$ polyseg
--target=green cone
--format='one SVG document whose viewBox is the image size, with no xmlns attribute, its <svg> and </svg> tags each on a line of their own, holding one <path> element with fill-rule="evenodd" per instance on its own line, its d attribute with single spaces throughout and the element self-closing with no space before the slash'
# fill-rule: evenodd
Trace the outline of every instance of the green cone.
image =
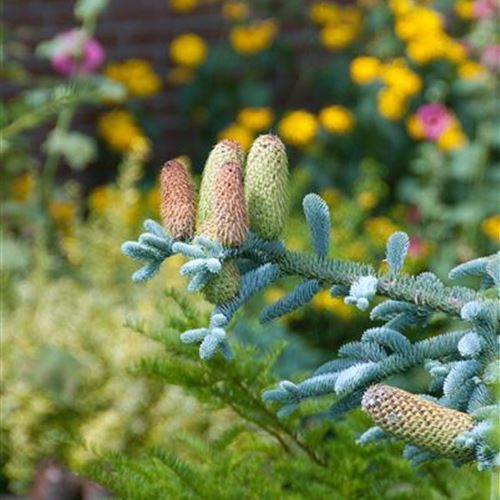
<svg viewBox="0 0 500 500">
<path fill-rule="evenodd" d="M 223 165 L 229 162 L 234 162 L 243 167 L 244 161 L 244 153 L 240 146 L 237 142 L 229 140 L 223 140 L 216 145 L 211 151 L 205 164 L 200 189 L 197 223 L 197 234 L 205 233 L 207 224 L 209 226 L 214 215 L 214 207 L 215 183 L 218 172 Z"/>
<path fill-rule="evenodd" d="M 362 408 L 373 420 L 376 424 L 389 433 L 401 439 L 407 443 L 412 444 L 432 452 L 455 459 L 465 459 L 470 458 L 471 451 L 457 445 L 454 440 L 458 435 L 469 430 L 473 427 L 473 420 L 468 414 L 443 407 L 403 390 L 382 384 L 378 384 L 368 388 L 362 398 Z"/>
<path fill-rule="evenodd" d="M 239 291 L 240 281 L 240 273 L 233 259 L 225 262 L 220 272 L 216 275 L 204 286 L 203 291 L 204 297 L 210 302 L 214 304 L 222 304 L 234 298 Z"/>
<path fill-rule="evenodd" d="M 245 173 L 245 194 L 250 222 L 250 229 L 260 237 L 271 240 L 278 238 L 283 230 L 289 210 L 288 169 L 285 147 L 281 140 L 276 135 L 260 135 L 254 142 L 249 153 Z"/>
</svg>

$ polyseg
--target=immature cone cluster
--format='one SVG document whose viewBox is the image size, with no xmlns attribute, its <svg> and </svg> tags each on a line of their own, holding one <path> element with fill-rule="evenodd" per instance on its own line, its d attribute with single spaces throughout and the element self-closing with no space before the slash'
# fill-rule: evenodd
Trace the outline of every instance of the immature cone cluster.
<svg viewBox="0 0 500 500">
<path fill-rule="evenodd" d="M 456 444 L 455 440 L 458 435 L 472 429 L 474 420 L 467 414 L 443 407 L 403 390 L 382 384 L 370 386 L 364 393 L 362 400 L 362 409 L 371 417 L 375 423 L 387 432 L 399 438 L 408 443 L 438 454 L 461 460 L 470 458 L 471 451 Z"/>
<path fill-rule="evenodd" d="M 268 134 L 259 136 L 253 144 L 248 155 L 245 173 L 245 194 L 250 220 L 250 228 L 260 237 L 271 240 L 278 238 L 283 230 L 289 210 L 288 175 L 288 165 L 285 147 L 281 140 L 276 136 Z"/>
<path fill-rule="evenodd" d="M 160 211 L 162 220 L 165 228 L 174 239 L 184 241 L 192 238 L 195 230 L 196 210 L 195 191 L 187 167 L 179 160 L 176 159 L 166 162 L 161 171 L 160 180 L 160 188 L 161 200 Z"/>
<path fill-rule="evenodd" d="M 204 236 L 221 244 L 224 249 L 243 245 L 250 230 L 263 239 L 276 240 L 282 232 L 288 212 L 288 171 L 285 147 L 278 137 L 271 135 L 261 135 L 253 144 L 245 165 L 245 155 L 240 145 L 235 141 L 223 140 L 214 147 L 207 158 L 200 188 L 198 210 L 196 215 L 195 191 L 187 167 L 178 159 L 167 162 L 161 170 L 161 214 L 165 228 L 174 240 L 189 241 L 196 235 Z M 224 251 L 219 255 L 211 256 L 212 261 L 219 259 L 219 268 L 207 279 L 207 270 L 200 270 L 197 279 L 203 281 L 203 285 L 195 289 L 201 289 L 209 301 L 219 304 L 229 301 L 238 294 L 240 285 L 240 273 L 235 261 L 231 258 L 224 257 Z M 204 266 L 203 262 L 195 262 L 194 266 Z"/>
</svg>

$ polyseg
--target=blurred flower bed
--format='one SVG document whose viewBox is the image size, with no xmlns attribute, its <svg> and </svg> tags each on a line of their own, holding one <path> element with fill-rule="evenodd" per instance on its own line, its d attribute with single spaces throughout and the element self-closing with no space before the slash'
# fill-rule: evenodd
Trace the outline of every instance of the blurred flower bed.
<svg viewBox="0 0 500 500">
<path fill-rule="evenodd" d="M 159 166 L 149 164 L 155 141 L 142 103 L 174 84 L 180 103 L 178 125 L 185 138 L 178 153 L 189 153 L 194 173 L 201 171 L 200 159 L 219 138 L 232 138 L 247 148 L 259 132 L 277 132 L 289 147 L 294 190 L 292 198 L 294 219 L 285 237 L 299 251 L 307 245 L 300 201 L 306 192 L 316 190 L 329 204 L 334 220 L 332 257 L 360 260 L 381 259 L 387 237 L 399 228 L 412 235 L 409 265 L 414 272 L 429 267 L 439 274 L 453 263 L 496 251 L 500 240 L 498 98 L 494 90 L 500 69 L 500 42 L 495 25 L 499 6 L 490 0 L 389 1 L 363 0 L 356 2 L 276 2 L 215 1 L 227 28 L 215 43 L 189 31 L 165 42 L 170 68 L 167 75 L 157 74 L 150 61 L 142 59 L 107 60 L 105 47 L 95 37 L 95 28 L 108 0 L 78 0 L 75 6 L 75 27 L 40 44 L 36 54 L 49 60 L 54 73 L 37 78 L 17 63 L 6 61 L 4 75 L 13 83 L 30 87 L 7 103 L 0 119 L 2 176 L 3 261 L 6 291 L 5 384 L 11 387 L 3 397 L 5 420 L 1 423 L 7 450 L 2 458 L 5 478 L 15 490 L 25 491 L 37 462 L 47 456 L 57 456 L 76 466 L 91 457 L 90 448 L 108 443 L 116 450 L 158 440 L 179 428 L 197 425 L 202 431 L 217 423 L 217 417 L 196 415 L 191 400 L 123 376 L 125 368 L 152 347 L 144 340 L 130 335 L 122 325 L 129 316 L 155 318 L 154 287 L 163 288 L 181 279 L 168 270 L 147 289 L 136 290 L 128 281 L 130 266 L 120 255 L 120 242 L 135 234 L 143 217 L 158 218 L 158 191 L 153 183 Z M 321 357 L 359 332 L 367 318 L 325 292 L 318 295 L 310 307 L 285 319 L 276 329 L 285 329 L 289 338 L 308 344 L 312 357 Z M 90 189 L 71 179 L 61 182 L 61 165 L 78 172 L 93 164 L 112 165 L 115 181 Z M 91 108 L 99 113 L 91 136 L 72 129 L 76 111 Z M 187 19 L 208 1 L 170 0 L 168 8 Z M 30 148 L 31 133 L 51 126 L 38 153 Z M 270 302 L 286 292 L 276 286 L 264 298 Z"/>
</svg>

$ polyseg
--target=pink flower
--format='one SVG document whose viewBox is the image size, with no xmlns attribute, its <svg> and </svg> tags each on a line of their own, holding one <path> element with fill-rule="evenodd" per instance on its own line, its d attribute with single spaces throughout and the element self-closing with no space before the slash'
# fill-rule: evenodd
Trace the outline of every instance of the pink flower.
<svg viewBox="0 0 500 500">
<path fill-rule="evenodd" d="M 104 59 L 104 50 L 98 41 L 89 37 L 83 30 L 73 29 L 57 36 L 56 40 L 57 46 L 51 58 L 52 66 L 59 72 L 65 75 L 72 75 L 76 73 L 91 73 L 100 66 Z"/>
<path fill-rule="evenodd" d="M 417 258 L 423 254 L 425 252 L 426 246 L 424 241 L 417 237 L 413 237 L 415 238 L 410 238 L 409 250 L 408 252 L 411 257 Z"/>
<path fill-rule="evenodd" d="M 473 8 L 474 13 L 475 17 L 481 19 L 492 18 L 495 14 L 498 8 L 496 4 L 495 0 L 475 0 Z"/>
<path fill-rule="evenodd" d="M 437 103 L 432 103 L 421 106 L 417 111 L 416 115 L 423 127 L 425 136 L 429 139 L 433 140 L 437 140 L 442 133 L 446 130 L 451 123 L 452 119 L 452 115 L 444 105 Z"/>
<path fill-rule="evenodd" d="M 481 63 L 493 71 L 500 72 L 500 44 L 492 45 L 485 48 L 482 54 L 481 59 Z"/>
</svg>

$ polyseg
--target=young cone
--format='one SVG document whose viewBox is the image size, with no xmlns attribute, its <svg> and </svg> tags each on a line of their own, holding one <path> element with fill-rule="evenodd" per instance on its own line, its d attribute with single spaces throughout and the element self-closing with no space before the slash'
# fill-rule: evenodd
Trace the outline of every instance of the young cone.
<svg viewBox="0 0 500 500">
<path fill-rule="evenodd" d="M 408 443 L 433 452 L 457 459 L 463 459 L 470 458 L 471 451 L 456 445 L 455 438 L 460 434 L 470 430 L 473 426 L 473 420 L 468 414 L 443 407 L 403 390 L 382 384 L 370 386 L 365 392 L 362 399 L 362 408 L 373 420 L 376 424 L 389 433 Z"/>
<path fill-rule="evenodd" d="M 245 193 L 250 221 L 250 229 L 263 238 L 271 240 L 279 237 L 285 224 L 289 208 L 288 174 L 287 158 L 284 143 L 276 136 L 268 134 L 259 136 L 253 143 L 248 156 L 245 174 Z"/>
<path fill-rule="evenodd" d="M 223 263 L 222 270 L 208 282 L 203 289 L 204 298 L 214 304 L 221 304 L 230 300 L 236 296 L 239 291 L 240 281 L 240 273 L 234 260 L 229 260 Z"/>
<path fill-rule="evenodd" d="M 239 246 L 245 241 L 248 231 L 248 220 L 243 183 L 243 175 L 241 167 L 237 162 L 230 162 L 223 165 L 217 173 L 215 181 L 214 215 L 213 219 L 216 238 L 223 246 Z"/>
<path fill-rule="evenodd" d="M 198 210 L 198 225 L 197 230 L 198 234 L 206 233 L 206 226 L 211 224 L 211 220 L 214 215 L 214 198 L 215 182 L 218 171 L 225 164 L 229 162 L 234 162 L 242 166 L 244 162 L 244 153 L 240 146 L 237 142 L 230 140 L 223 140 L 216 145 L 210 153 L 204 167 L 200 190 L 200 196 Z"/>
<path fill-rule="evenodd" d="M 195 192 L 191 178 L 186 166 L 179 159 L 174 159 L 167 162 L 162 168 L 160 176 L 160 188 L 161 200 L 160 213 L 165 228 L 170 235 L 175 239 L 184 241 L 192 238 L 195 230 L 196 208 Z"/>
</svg>

